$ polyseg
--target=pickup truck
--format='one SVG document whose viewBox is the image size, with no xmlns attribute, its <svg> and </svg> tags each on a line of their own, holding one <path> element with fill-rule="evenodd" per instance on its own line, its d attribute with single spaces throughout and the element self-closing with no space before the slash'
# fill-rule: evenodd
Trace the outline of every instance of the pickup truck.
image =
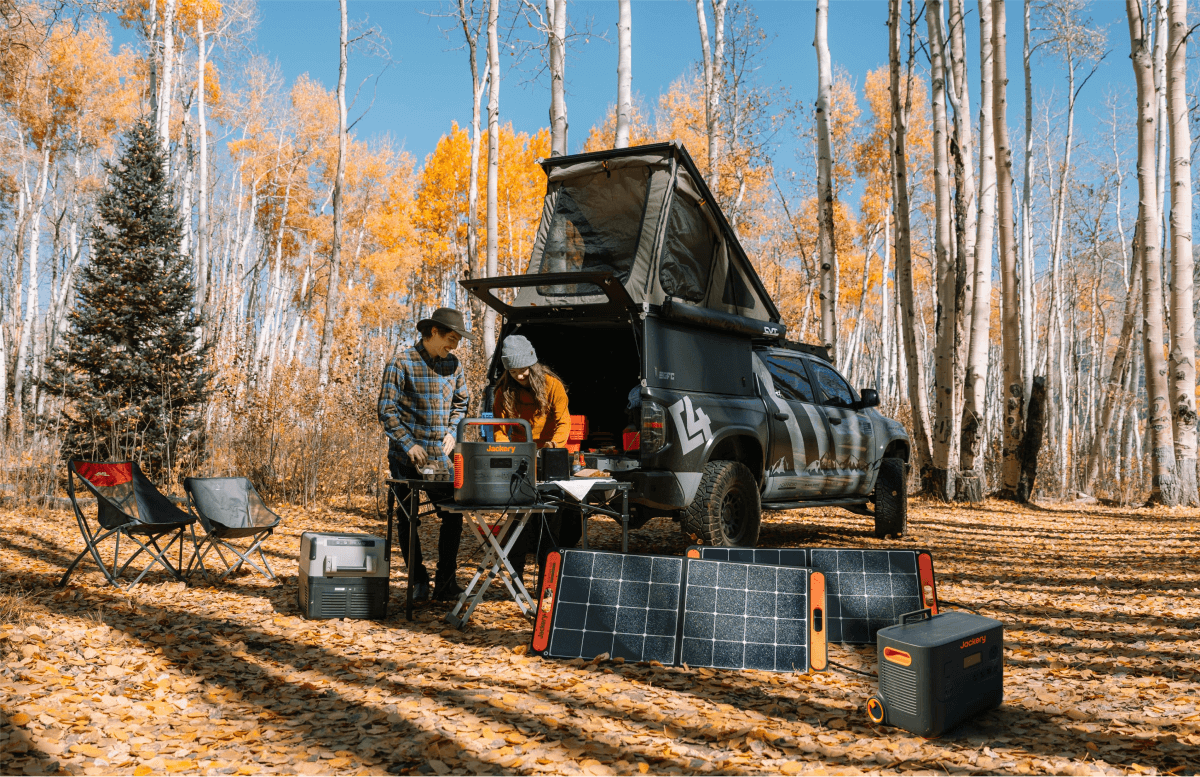
<svg viewBox="0 0 1200 777">
<path fill-rule="evenodd" d="M 676 142 L 544 159 L 548 182 L 542 217 L 526 275 L 463 280 L 465 288 L 504 317 L 501 337 L 520 332 L 566 384 L 572 414 L 586 416 L 590 432 L 582 447 L 617 478 L 631 483 L 632 527 L 659 515 L 677 519 L 685 536 L 707 545 L 753 547 L 757 543 L 763 511 L 834 505 L 874 518 L 876 536 L 901 536 L 906 530 L 909 437 L 901 424 L 880 414 L 875 389 L 854 390 L 829 360 L 823 347 L 789 342 L 778 311 L 684 147 Z M 487 377 L 492 387 L 502 372 L 498 348 Z"/>
</svg>

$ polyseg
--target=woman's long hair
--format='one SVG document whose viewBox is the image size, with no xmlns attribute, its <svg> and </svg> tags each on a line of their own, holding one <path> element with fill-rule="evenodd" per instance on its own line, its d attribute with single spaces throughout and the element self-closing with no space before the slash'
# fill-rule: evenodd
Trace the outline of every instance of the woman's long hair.
<svg viewBox="0 0 1200 777">
<path fill-rule="evenodd" d="M 552 370 L 539 362 L 529 367 L 529 387 L 524 387 L 512 378 L 508 370 L 503 372 L 497 384 L 496 394 L 500 401 L 494 409 L 494 415 L 498 418 L 515 418 L 516 398 L 518 391 L 525 390 L 533 394 L 536 406 L 536 416 L 546 415 L 550 405 L 549 396 L 548 377 L 559 378 Z"/>
</svg>

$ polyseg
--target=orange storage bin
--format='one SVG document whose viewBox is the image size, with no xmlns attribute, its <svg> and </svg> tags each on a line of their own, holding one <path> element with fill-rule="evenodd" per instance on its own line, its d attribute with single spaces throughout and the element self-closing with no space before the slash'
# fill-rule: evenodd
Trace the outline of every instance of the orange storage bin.
<svg viewBox="0 0 1200 777">
<path fill-rule="evenodd" d="M 589 433 L 589 425 L 588 418 L 583 415 L 570 415 L 571 426 L 566 447 L 569 452 L 577 452 L 580 450 L 582 441 L 586 439 Z"/>
</svg>

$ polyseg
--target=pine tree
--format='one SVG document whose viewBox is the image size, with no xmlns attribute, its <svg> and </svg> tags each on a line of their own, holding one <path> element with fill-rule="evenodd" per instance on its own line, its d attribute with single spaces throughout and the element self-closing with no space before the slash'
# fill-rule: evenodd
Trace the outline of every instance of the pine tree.
<svg viewBox="0 0 1200 777">
<path fill-rule="evenodd" d="M 81 270 L 67 336 L 54 355 L 44 384 L 47 391 L 65 400 L 61 415 L 43 420 L 61 431 L 63 457 L 102 460 L 136 459 L 152 478 L 164 476 L 199 449 L 200 411 L 208 393 L 203 350 L 197 347 L 195 332 L 200 322 L 193 312 L 193 273 L 189 259 L 180 253 L 181 221 L 165 171 L 164 160 L 153 126 L 143 118 L 126 133 L 124 152 L 117 163 L 107 165 L 108 185 L 97 201 L 97 216 L 91 232 L 91 262 Z"/>
</svg>

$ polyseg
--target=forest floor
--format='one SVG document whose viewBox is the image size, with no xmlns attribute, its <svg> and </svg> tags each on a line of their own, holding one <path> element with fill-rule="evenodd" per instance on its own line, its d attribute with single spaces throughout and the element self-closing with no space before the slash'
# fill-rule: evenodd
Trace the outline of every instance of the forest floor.
<svg viewBox="0 0 1200 777">
<path fill-rule="evenodd" d="M 1046 504 L 1022 507 L 996 502 L 969 509 L 913 500 L 909 536 L 892 544 L 872 539 L 870 520 L 833 509 L 770 514 L 759 544 L 929 548 L 934 556 L 942 606 L 966 605 L 1006 623 L 1005 704 L 932 741 L 869 723 L 862 706 L 875 689 L 873 679 L 832 668 L 823 674 L 797 675 L 545 660 L 525 655 L 531 628 L 501 591 L 480 606 L 465 633 L 446 628 L 443 605 L 424 605 L 412 623 L 404 620 L 402 563 L 395 553 L 387 621 L 307 621 L 297 613 L 295 555 L 302 530 L 383 532 L 375 505 L 284 508 L 282 529 L 267 543 L 281 585 L 247 574 L 220 585 L 174 583 L 159 574 L 128 592 L 106 586 L 92 562 L 85 562 L 63 590 L 54 584 L 83 544 L 71 513 L 28 507 L 0 511 L 0 774 L 256 774 L 669 773 L 1186 774 L 1200 772 L 1200 512 Z M 673 523 L 657 519 L 631 535 L 632 550 L 681 553 L 686 545 Z M 872 673 L 875 647 L 834 645 L 830 659 Z M 593 521 L 592 547 L 617 549 L 620 536 L 613 523 Z M 476 545 L 464 536 L 461 579 Z"/>
</svg>

